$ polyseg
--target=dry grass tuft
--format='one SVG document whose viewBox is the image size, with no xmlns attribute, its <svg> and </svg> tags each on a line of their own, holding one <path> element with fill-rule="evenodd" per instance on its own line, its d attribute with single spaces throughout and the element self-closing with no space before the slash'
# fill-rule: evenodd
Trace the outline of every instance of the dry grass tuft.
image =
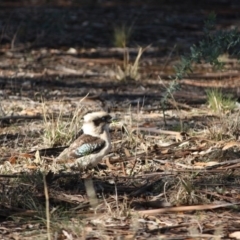
<svg viewBox="0 0 240 240">
<path fill-rule="evenodd" d="M 50 116 L 46 113 L 45 107 L 43 102 L 44 129 L 43 138 L 44 145 L 47 147 L 51 147 L 65 145 L 69 145 L 70 143 L 77 134 L 81 128 L 81 119 L 82 117 L 81 112 L 82 108 L 81 106 L 75 109 L 73 116 L 68 119 L 66 119 L 63 115 L 62 110 L 60 110 L 60 114 L 56 117 Z"/>
<path fill-rule="evenodd" d="M 122 26 L 118 26 L 114 27 L 113 36 L 113 44 L 115 47 L 119 47 L 124 48 L 127 46 L 129 41 L 132 34 L 132 26 L 128 27 L 125 25 L 120 25 Z"/>
<path fill-rule="evenodd" d="M 115 75 L 116 79 L 121 81 L 138 80 L 140 79 L 140 75 L 139 71 L 140 65 L 140 60 L 143 53 L 145 49 L 139 48 L 138 53 L 133 63 L 130 62 L 130 57 L 127 48 L 125 48 L 124 53 L 123 66 L 116 66 Z"/>
<path fill-rule="evenodd" d="M 215 113 L 220 114 L 222 113 L 225 114 L 230 111 L 234 110 L 235 107 L 236 109 L 236 100 L 230 95 L 224 95 L 221 90 L 217 89 L 211 89 L 206 91 L 208 104 L 211 110 L 213 110 Z"/>
</svg>

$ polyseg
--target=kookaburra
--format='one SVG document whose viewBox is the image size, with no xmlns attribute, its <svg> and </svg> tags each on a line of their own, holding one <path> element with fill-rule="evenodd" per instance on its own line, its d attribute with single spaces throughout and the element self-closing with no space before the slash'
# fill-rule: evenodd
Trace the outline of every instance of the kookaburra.
<svg viewBox="0 0 240 240">
<path fill-rule="evenodd" d="M 69 167 L 77 166 L 81 168 L 85 168 L 89 166 L 96 166 L 98 162 L 100 162 L 105 155 L 109 152 L 111 148 L 111 144 L 109 130 L 109 125 L 111 121 L 111 116 L 107 112 L 102 111 L 96 112 L 86 114 L 83 119 L 83 123 L 82 128 L 83 134 L 79 137 L 66 149 L 56 158 L 56 163 L 66 163 L 65 165 Z"/>
</svg>

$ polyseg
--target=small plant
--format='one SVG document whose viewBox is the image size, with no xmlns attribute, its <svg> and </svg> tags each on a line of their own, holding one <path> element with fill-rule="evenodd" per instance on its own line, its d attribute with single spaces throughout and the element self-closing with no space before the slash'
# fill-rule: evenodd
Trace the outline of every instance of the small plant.
<svg viewBox="0 0 240 240">
<path fill-rule="evenodd" d="M 193 177 L 194 176 L 190 175 L 183 177 L 178 177 L 178 183 L 177 181 L 174 187 L 175 188 L 174 195 L 171 195 L 170 200 L 171 198 L 170 202 L 175 202 L 177 205 L 194 204 L 206 203 L 208 200 L 199 194 L 198 195 L 198 190 L 196 186 L 193 183 Z M 176 195 L 176 191 L 177 189 L 177 193 Z"/>
<path fill-rule="evenodd" d="M 115 47 L 119 47 L 124 48 L 126 47 L 128 43 L 132 33 L 132 26 L 128 27 L 127 27 L 124 25 L 120 26 L 114 27 L 113 44 Z"/>
<path fill-rule="evenodd" d="M 202 62 L 209 63 L 217 69 L 223 69 L 224 63 L 220 61 L 220 56 L 227 53 L 230 55 L 238 56 L 240 52 L 236 51 L 238 50 L 240 45 L 240 35 L 236 29 L 228 31 L 214 31 L 213 32 L 216 18 L 216 16 L 213 12 L 206 21 L 203 30 L 204 34 L 204 38 L 196 45 L 192 45 L 190 48 L 190 53 L 182 56 L 179 64 L 175 66 L 175 76 L 170 84 L 169 89 L 164 93 L 161 101 L 161 105 L 163 110 L 163 115 L 165 116 L 166 103 L 169 97 L 178 89 L 180 84 L 180 80 L 188 73 L 193 71 L 192 66 L 194 63 L 201 64 Z"/>
<path fill-rule="evenodd" d="M 221 90 L 217 89 L 210 89 L 206 91 L 207 95 L 207 99 L 209 107 L 216 113 L 225 113 L 226 111 L 230 111 L 234 109 L 236 105 L 235 106 L 235 101 L 232 96 L 228 95 L 224 95 Z"/>
<path fill-rule="evenodd" d="M 138 80 L 140 79 L 140 75 L 139 70 L 140 59 L 145 49 L 144 49 L 140 47 L 138 51 L 138 53 L 134 62 L 132 64 L 130 61 L 129 53 L 127 49 L 124 50 L 124 54 L 123 65 L 122 67 L 118 66 L 116 68 L 116 76 L 117 80 L 125 81 L 130 80 Z"/>
</svg>

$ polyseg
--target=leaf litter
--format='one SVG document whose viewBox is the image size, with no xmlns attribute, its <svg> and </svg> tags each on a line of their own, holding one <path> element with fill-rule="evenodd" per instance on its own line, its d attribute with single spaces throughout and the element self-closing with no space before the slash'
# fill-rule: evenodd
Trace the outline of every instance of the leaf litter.
<svg viewBox="0 0 240 240">
<path fill-rule="evenodd" d="M 117 234 L 131 238 L 137 238 L 142 239 L 159 235 L 167 237 L 178 234 L 180 240 L 188 235 L 206 238 L 226 236 L 229 231 L 235 232 L 238 226 L 230 225 L 226 220 L 220 220 L 211 227 L 209 223 L 218 216 L 227 214 L 240 220 L 235 213 L 238 208 L 239 200 L 239 144 L 230 133 L 221 140 L 212 139 L 211 132 L 208 128 L 218 123 L 219 119 L 212 117 L 210 123 L 206 118 L 202 123 L 206 127 L 193 127 L 189 126 L 185 133 L 171 130 L 179 124 L 169 111 L 167 121 L 170 126 L 164 127 L 161 112 L 145 113 L 144 105 L 140 113 L 132 107 L 124 112 L 116 112 L 121 122 L 111 124 L 111 132 L 113 147 L 109 156 L 101 164 L 98 169 L 90 169 L 85 172 L 74 171 L 53 165 L 53 160 L 62 149 L 63 143 L 58 146 L 47 146 L 41 137 L 45 123 L 43 110 L 29 116 L 41 116 L 41 118 L 10 122 L 1 129 L 1 182 L 3 187 L 1 191 L 1 218 L 10 217 L 14 220 L 3 221 L 1 232 L 10 237 L 13 233 L 23 237 L 28 231 L 31 236 L 46 234 L 44 221 L 36 220 L 40 217 L 44 218 L 45 198 L 42 179 L 45 174 L 48 185 L 51 219 L 55 219 L 51 224 L 51 230 L 66 239 L 83 237 L 92 238 L 100 238 L 99 231 L 109 237 Z M 58 116 L 62 106 L 55 101 L 47 103 L 52 107 L 44 114 Z M 91 179 L 93 188 L 95 193 L 94 197 L 88 196 L 85 183 L 86 179 Z M 22 109 L 18 116 L 24 115 L 31 108 L 20 99 L 18 103 Z M 209 110 L 202 108 L 198 116 L 204 118 Z M 69 108 L 66 102 L 69 116 L 74 116 L 75 107 Z M 15 233 L 10 230 L 10 224 L 15 224 Z M 24 220 L 30 218 L 32 223 L 30 227 Z M 67 118 L 62 117 L 59 121 L 70 121 L 71 117 Z M 76 232 L 76 226 L 81 226 L 81 231 Z M 222 230 L 218 235 L 214 232 L 218 229 Z M 91 203 L 95 197 L 95 208 Z M 7 112 L 6 104 L 2 107 Z M 185 114 L 191 115 L 191 110 Z M 14 222 L 19 218 L 19 224 Z M 7 106 L 11 109 L 11 103 Z"/>
</svg>

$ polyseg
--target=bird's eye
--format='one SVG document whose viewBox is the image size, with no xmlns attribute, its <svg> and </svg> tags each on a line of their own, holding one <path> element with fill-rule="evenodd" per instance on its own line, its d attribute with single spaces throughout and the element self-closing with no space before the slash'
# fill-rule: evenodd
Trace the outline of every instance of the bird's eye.
<svg viewBox="0 0 240 240">
<path fill-rule="evenodd" d="M 107 120 L 106 117 L 102 117 L 102 121 L 106 121 Z"/>
</svg>

